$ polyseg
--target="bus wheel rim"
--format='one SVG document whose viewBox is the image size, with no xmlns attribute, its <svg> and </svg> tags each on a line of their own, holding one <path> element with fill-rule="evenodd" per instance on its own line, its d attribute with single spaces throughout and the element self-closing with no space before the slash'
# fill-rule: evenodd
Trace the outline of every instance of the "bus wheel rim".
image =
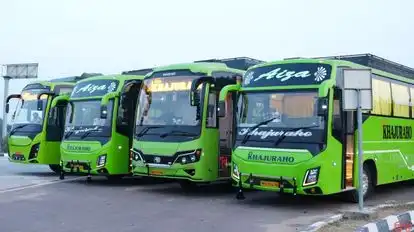
<svg viewBox="0 0 414 232">
<path fill-rule="evenodd" d="M 367 192 L 369 187 L 369 179 L 367 174 L 364 170 L 362 178 L 363 195 L 366 195 Z"/>
</svg>

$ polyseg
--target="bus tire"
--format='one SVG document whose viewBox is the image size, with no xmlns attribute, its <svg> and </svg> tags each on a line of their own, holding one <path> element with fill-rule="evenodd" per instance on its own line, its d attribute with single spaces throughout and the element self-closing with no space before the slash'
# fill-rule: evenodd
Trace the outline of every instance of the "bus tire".
<svg viewBox="0 0 414 232">
<path fill-rule="evenodd" d="M 180 180 L 179 183 L 181 188 L 186 192 L 193 192 L 197 190 L 198 189 L 198 185 L 194 182 L 187 180 Z"/>
<path fill-rule="evenodd" d="M 363 196 L 364 201 L 365 200 L 369 197 L 370 197 L 373 192 L 374 188 L 374 184 L 373 182 L 374 178 L 372 171 L 374 171 L 369 166 L 364 163 L 363 170 L 363 178 L 362 176 L 363 182 L 367 183 L 366 184 L 366 190 Z M 359 194 L 358 189 L 356 189 L 346 193 L 346 199 L 351 202 L 356 203 L 360 202 L 359 201 Z"/>
<path fill-rule="evenodd" d="M 60 172 L 60 165 L 52 164 L 50 164 L 49 167 L 54 173 L 59 174 Z"/>
</svg>

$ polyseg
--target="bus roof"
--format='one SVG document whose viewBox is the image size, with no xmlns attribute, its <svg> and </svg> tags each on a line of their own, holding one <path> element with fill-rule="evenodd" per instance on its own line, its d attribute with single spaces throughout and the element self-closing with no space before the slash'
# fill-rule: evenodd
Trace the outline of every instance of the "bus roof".
<svg viewBox="0 0 414 232">
<path fill-rule="evenodd" d="M 153 69 L 153 72 L 167 71 L 172 70 L 178 70 L 189 69 L 193 72 L 198 72 L 207 73 L 213 71 L 230 71 L 242 74 L 250 67 L 256 64 L 262 63 L 265 61 L 262 61 L 246 57 L 233 57 L 235 58 L 217 59 L 212 59 L 200 60 L 189 63 L 183 63 L 173 64 L 157 67 Z"/>
<path fill-rule="evenodd" d="M 341 56 L 340 59 L 335 59 L 335 56 L 328 57 L 314 58 L 289 58 L 282 60 L 273 61 L 259 64 L 251 67 L 249 70 L 254 68 L 273 65 L 277 64 L 288 63 L 323 63 L 338 67 L 339 66 L 348 66 L 354 68 L 371 68 L 373 73 L 379 75 L 389 78 L 409 83 L 414 83 L 414 69 L 396 63 L 391 61 L 388 61 L 379 57 L 368 54 L 364 54 L 362 55 L 357 55 Z M 403 75 L 396 74 L 398 72 L 406 74 Z M 380 62 L 383 62 L 382 66 Z M 412 75 L 410 73 L 412 69 Z"/>
<path fill-rule="evenodd" d="M 105 75 L 95 76 L 83 79 L 77 82 L 79 83 L 87 81 L 96 80 L 116 80 L 123 81 L 127 80 L 136 79 L 143 80 L 145 76 L 143 75 L 133 75 L 127 74 L 129 75 L 121 74 L 115 74 L 111 75 Z"/>
</svg>

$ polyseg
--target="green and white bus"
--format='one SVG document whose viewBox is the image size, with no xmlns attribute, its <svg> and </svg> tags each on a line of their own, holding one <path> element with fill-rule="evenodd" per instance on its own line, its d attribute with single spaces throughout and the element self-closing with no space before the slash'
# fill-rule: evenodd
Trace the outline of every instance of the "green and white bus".
<svg viewBox="0 0 414 232">
<path fill-rule="evenodd" d="M 58 108 L 51 110 L 51 101 L 58 96 L 70 94 L 76 81 L 97 74 L 91 74 L 85 73 L 80 76 L 60 78 L 47 81 L 39 81 L 31 83 L 25 86 L 20 94 L 15 94 L 9 95 L 6 101 L 6 113 L 9 113 L 10 107 L 9 103 L 11 99 L 19 99 L 12 117 L 12 127 L 8 137 L 8 153 L 10 162 L 26 164 L 46 164 L 55 172 L 59 172 L 60 150 L 60 144 L 64 128 L 65 107 Z"/>
<path fill-rule="evenodd" d="M 131 174 L 130 165 L 129 151 L 132 145 L 132 137 L 134 121 L 134 115 L 136 108 L 138 96 L 142 83 L 145 74 L 151 71 L 151 69 L 145 69 L 126 72 L 119 75 L 114 75 L 96 76 L 77 82 L 70 96 L 63 96 L 54 100 L 53 106 L 61 104 L 67 106 L 68 112 L 65 125 L 65 131 L 60 148 L 61 150 L 61 166 L 60 179 L 64 179 L 65 173 L 83 174 L 88 176 L 86 180 L 90 181 L 92 175 L 106 176 L 109 180 L 115 180 Z"/>
<path fill-rule="evenodd" d="M 356 113 L 343 110 L 344 91 L 342 85 L 343 70 L 365 68 L 372 69 L 372 94 L 373 110 L 363 113 L 363 197 L 366 198 L 376 186 L 414 178 L 414 141 L 412 131 L 414 124 L 414 69 L 403 66 L 369 54 L 307 59 L 298 58 L 260 64 L 250 68 L 245 74 L 241 85 L 226 86 L 220 93 L 220 107 L 228 107 L 224 99 L 229 95 L 237 92 L 237 104 L 234 109 L 237 121 L 236 136 L 232 156 L 232 174 L 233 184 L 239 188 L 237 199 L 244 199 L 243 189 L 254 189 L 306 195 L 325 195 L 344 192 L 354 202 L 358 202 L 358 162 Z M 232 113 L 230 109 L 219 113 L 220 117 Z"/>
<path fill-rule="evenodd" d="M 131 153 L 133 176 L 146 176 L 178 180 L 182 188 L 188 190 L 193 189 L 199 183 L 208 183 L 223 180 L 231 181 L 230 174 L 230 161 L 232 137 L 233 119 L 232 115 L 223 118 L 219 121 L 217 115 L 217 105 L 220 90 L 226 85 L 235 84 L 249 66 L 261 62 L 248 58 L 230 58 L 232 59 L 196 61 L 192 63 L 178 64 L 157 68 L 145 78 L 140 95 L 135 128 L 133 147 Z"/>
</svg>

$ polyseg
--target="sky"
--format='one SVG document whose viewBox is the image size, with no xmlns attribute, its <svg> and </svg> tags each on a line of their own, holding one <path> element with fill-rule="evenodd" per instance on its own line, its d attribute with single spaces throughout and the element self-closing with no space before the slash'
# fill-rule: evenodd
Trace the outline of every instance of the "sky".
<svg viewBox="0 0 414 232">
<path fill-rule="evenodd" d="M 79 75 L 84 72 L 97 72 L 107 74 L 119 73 L 123 71 L 212 58 L 225 58 L 243 56 L 269 61 L 292 57 L 311 57 L 365 53 L 371 53 L 414 68 L 414 30 L 414 1 L 398 0 L 354 0 L 340 1 L 318 0 L 257 0 L 253 1 L 241 0 L 153 0 L 149 1 L 127 0 L 0 0 L 0 64 L 35 62 L 39 64 L 39 79 L 47 79 L 75 75 Z M 26 80 L 11 80 L 9 94 L 18 92 L 29 82 Z M 0 111 L 3 104 L 3 81 L 0 80 Z"/>
</svg>

